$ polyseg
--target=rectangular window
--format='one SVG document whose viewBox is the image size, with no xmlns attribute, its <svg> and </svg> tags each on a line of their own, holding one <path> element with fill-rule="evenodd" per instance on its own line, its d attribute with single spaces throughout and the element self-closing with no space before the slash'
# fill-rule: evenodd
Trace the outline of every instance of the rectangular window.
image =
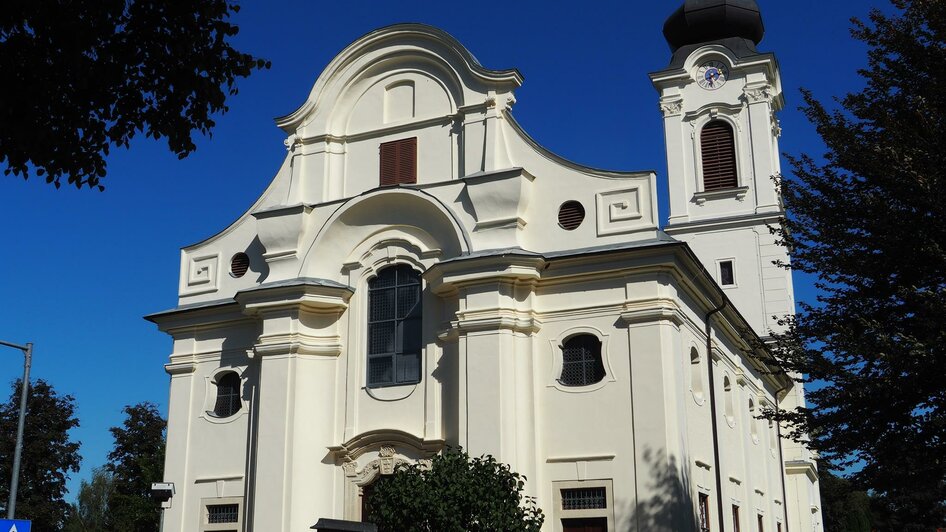
<svg viewBox="0 0 946 532">
<path fill-rule="evenodd" d="M 709 500 L 708 494 L 703 493 L 699 493 L 699 511 L 698 515 L 699 519 L 699 532 L 710 532 L 710 523 Z"/>
<path fill-rule="evenodd" d="M 741 528 L 739 514 L 739 507 L 736 505 L 732 505 L 733 528 L 734 532 L 741 532 Z"/>
<path fill-rule="evenodd" d="M 242 531 L 242 498 L 238 497 L 224 498 L 203 499 L 202 504 L 203 510 L 201 514 L 200 532 L 238 532 Z"/>
<path fill-rule="evenodd" d="M 758 532 L 764 532 L 764 519 L 762 515 L 758 513 L 757 517 L 758 525 Z"/>
<path fill-rule="evenodd" d="M 777 524 L 777 532 L 782 532 L 782 523 L 780 522 L 778 523 Z"/>
<path fill-rule="evenodd" d="M 417 155 L 417 137 L 405 139 L 380 144 L 380 186 L 391 186 L 401 184 L 411 184 L 416 183 Z"/>
<path fill-rule="evenodd" d="M 595 487 L 591 488 L 586 488 L 564 489 L 561 491 L 562 501 L 562 510 L 568 510 L 603 509 L 607 508 L 606 495 L 606 489 L 603 487 Z"/>
<path fill-rule="evenodd" d="M 553 483 L 554 506 L 558 514 L 563 532 L 604 532 L 615 529 L 614 525 L 612 485 L 612 480 L 589 480 L 587 481 L 570 481 Z"/>
<path fill-rule="evenodd" d="M 734 264 L 734 260 L 725 260 L 719 262 L 719 274 L 720 284 L 723 286 L 731 286 L 735 285 Z"/>
</svg>

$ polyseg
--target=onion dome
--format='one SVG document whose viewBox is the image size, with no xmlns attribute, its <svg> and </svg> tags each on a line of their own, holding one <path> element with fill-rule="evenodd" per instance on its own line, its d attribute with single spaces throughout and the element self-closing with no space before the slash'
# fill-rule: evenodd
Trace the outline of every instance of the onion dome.
<svg viewBox="0 0 946 532">
<path fill-rule="evenodd" d="M 741 41 L 739 48 L 745 47 L 755 53 L 755 47 L 763 38 L 764 28 L 760 10 L 755 0 L 686 0 L 683 5 L 672 14 L 666 22 L 663 29 L 664 36 L 674 52 L 683 47 L 713 42 L 726 42 Z"/>
</svg>

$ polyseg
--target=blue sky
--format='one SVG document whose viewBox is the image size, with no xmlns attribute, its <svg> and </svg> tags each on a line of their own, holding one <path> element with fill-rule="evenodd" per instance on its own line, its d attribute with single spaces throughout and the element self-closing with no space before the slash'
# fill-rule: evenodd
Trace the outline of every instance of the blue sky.
<svg viewBox="0 0 946 532">
<path fill-rule="evenodd" d="M 74 395 L 81 424 L 73 436 L 82 442 L 83 470 L 69 482 L 74 493 L 93 468 L 104 464 L 112 443 L 108 428 L 122 423 L 122 407 L 144 401 L 156 402 L 166 413 L 169 380 L 162 367 L 171 349 L 171 340 L 141 316 L 176 306 L 180 248 L 215 234 L 239 216 L 262 192 L 285 157 L 284 136 L 271 119 L 292 112 L 303 102 L 320 72 L 336 53 L 367 31 L 397 22 L 423 22 L 443 28 L 465 44 L 486 68 L 518 68 L 525 77 L 513 115 L 538 142 L 569 159 L 595 167 L 624 170 L 656 169 L 666 198 L 665 150 L 656 94 L 646 74 L 666 67 L 671 54 L 661 34 L 662 22 L 680 4 L 676 1 L 585 2 L 540 2 L 461 4 L 427 1 L 323 3 L 289 0 L 280 2 L 246 2 L 235 20 L 241 28 L 236 47 L 272 61 L 272 68 L 239 82 L 240 93 L 229 100 L 230 112 L 220 117 L 212 138 L 199 138 L 197 152 L 180 162 L 162 144 L 141 138 L 110 156 L 105 192 L 49 187 L 40 179 L 2 178 L 4 246 L 0 261 L 0 340 L 35 343 L 33 377 L 46 379 L 61 393 Z M 863 85 L 855 70 L 865 65 L 864 45 L 849 38 L 850 16 L 864 16 L 871 6 L 886 7 L 886 0 L 759 0 L 768 32 L 759 49 L 775 52 L 780 62 L 787 105 L 781 115 L 783 152 L 819 154 L 824 150 L 814 130 L 798 110 L 801 86 L 825 100 Z M 9 396 L 9 384 L 22 373 L 20 354 L 4 348 L 0 352 L 0 397 Z M 810 279 L 795 279 L 799 299 L 813 299 Z"/>
</svg>

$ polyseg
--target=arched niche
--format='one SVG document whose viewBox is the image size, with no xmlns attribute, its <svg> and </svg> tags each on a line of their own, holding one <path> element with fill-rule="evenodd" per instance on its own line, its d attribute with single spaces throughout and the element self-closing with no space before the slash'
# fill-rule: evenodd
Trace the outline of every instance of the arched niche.
<svg viewBox="0 0 946 532">
<path fill-rule="evenodd" d="M 412 248 L 416 257 L 437 260 L 456 256 L 469 251 L 469 237 L 450 212 L 436 199 L 418 190 L 397 188 L 376 190 L 345 202 L 327 221 L 306 251 L 299 274 L 300 277 L 311 277 L 346 282 L 345 273 L 365 253 L 376 250 L 377 246 L 386 241 L 397 241 L 403 246 Z"/>
</svg>

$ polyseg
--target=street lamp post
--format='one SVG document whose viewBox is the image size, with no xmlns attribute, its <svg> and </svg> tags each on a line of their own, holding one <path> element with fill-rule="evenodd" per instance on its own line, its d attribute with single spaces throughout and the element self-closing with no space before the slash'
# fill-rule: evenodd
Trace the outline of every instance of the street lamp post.
<svg viewBox="0 0 946 532">
<path fill-rule="evenodd" d="M 29 376 L 31 364 L 33 345 L 32 343 L 28 343 L 24 346 L 7 342 L 0 341 L 1 345 L 21 350 L 24 354 L 24 371 L 21 386 L 21 393 L 16 443 L 14 454 L 13 470 L 11 476 L 9 498 L 7 508 L 7 519 L 12 520 L 15 518 L 15 509 L 22 448 L 23 442 L 23 436 L 29 386 Z"/>
</svg>

